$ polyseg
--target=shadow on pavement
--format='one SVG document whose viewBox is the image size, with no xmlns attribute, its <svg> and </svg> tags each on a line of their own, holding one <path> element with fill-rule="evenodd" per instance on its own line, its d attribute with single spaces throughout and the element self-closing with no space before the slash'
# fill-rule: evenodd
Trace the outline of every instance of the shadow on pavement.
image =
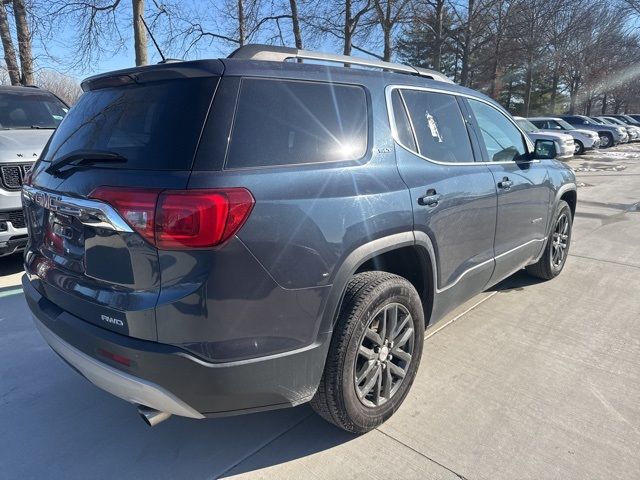
<svg viewBox="0 0 640 480">
<path fill-rule="evenodd" d="M 4 257 L 0 257 L 0 277 L 3 276 L 18 273 L 23 271 L 23 257 L 22 253 L 17 253 Z"/>
<path fill-rule="evenodd" d="M 490 291 L 500 291 L 502 292 L 516 290 L 522 290 L 526 287 L 544 282 L 543 280 L 530 275 L 525 270 L 521 270 L 487 290 Z"/>
<path fill-rule="evenodd" d="M 102 478 L 172 478 L 209 479 L 228 474 L 234 468 L 249 471 L 286 462 L 330 448 L 355 438 L 317 418 L 308 406 L 249 415 L 197 421 L 174 416 L 152 429 L 144 424 L 133 406 L 98 389 L 82 378 L 54 354 L 37 332 L 31 320 L 22 293 L 16 293 L 0 299 L 0 423 L 3 433 L 0 437 L 0 465 L 9 478 L 58 478 L 71 479 Z M 289 431 L 296 434 L 294 445 L 265 456 L 259 455 L 247 462 L 241 463 L 274 440 L 281 441 Z"/>
</svg>

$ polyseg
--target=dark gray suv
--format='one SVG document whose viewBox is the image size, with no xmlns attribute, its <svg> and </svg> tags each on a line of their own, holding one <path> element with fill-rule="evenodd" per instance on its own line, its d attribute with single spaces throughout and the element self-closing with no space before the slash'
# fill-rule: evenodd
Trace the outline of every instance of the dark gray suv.
<svg viewBox="0 0 640 480">
<path fill-rule="evenodd" d="M 390 417 L 407 395 L 420 362 L 425 332 L 454 307 L 524 267 L 546 280 L 558 276 L 566 261 L 576 200 L 574 173 L 553 158 L 553 145 L 540 140 L 535 146 L 501 107 L 480 93 L 457 86 L 438 73 L 406 66 L 298 50 L 254 45 L 240 49 L 226 59 L 168 63 L 93 76 L 83 82 L 84 93 L 52 137 L 22 194 L 30 235 L 25 255 L 24 291 L 38 329 L 53 349 L 78 372 L 104 390 L 135 404 L 148 423 L 156 424 L 172 414 L 200 418 L 280 408 L 309 402 L 321 416 L 348 431 L 365 433 Z"/>
</svg>

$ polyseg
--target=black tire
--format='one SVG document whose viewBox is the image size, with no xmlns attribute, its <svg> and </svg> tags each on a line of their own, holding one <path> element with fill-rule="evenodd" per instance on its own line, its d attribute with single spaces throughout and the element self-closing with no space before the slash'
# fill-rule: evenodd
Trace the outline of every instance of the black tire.
<svg viewBox="0 0 640 480">
<path fill-rule="evenodd" d="M 574 140 L 574 155 L 580 155 L 584 154 L 585 151 L 584 146 L 582 142 L 578 140 Z"/>
<path fill-rule="evenodd" d="M 312 409 L 326 420 L 347 431 L 358 434 L 367 432 L 381 425 L 399 408 L 411 387 L 419 365 L 424 339 L 424 321 L 423 308 L 418 294 L 412 284 L 402 277 L 384 272 L 375 271 L 355 274 L 348 284 L 329 350 L 323 375 L 316 393 L 311 402 Z M 403 342 L 401 336 L 408 339 L 399 347 L 391 342 L 390 349 L 383 347 L 377 350 L 366 342 L 376 343 L 369 336 L 378 334 L 382 344 L 382 331 L 392 330 L 393 309 L 395 313 L 397 336 L 387 334 L 389 339 L 398 338 L 397 344 Z M 369 383 L 373 385 L 371 395 L 361 396 Z M 397 376 L 395 384 L 393 378 L 398 369 L 404 371 L 404 377 Z M 405 323 L 414 325 L 411 332 L 402 329 Z M 362 388 L 356 376 L 362 372 Z M 406 362 L 408 346 L 413 348 Z M 382 328 L 382 315 L 385 321 Z"/>
<path fill-rule="evenodd" d="M 552 279 L 559 275 L 564 267 L 568 254 L 571 240 L 572 222 L 573 221 L 570 207 L 565 201 L 561 200 L 558 204 L 553 219 L 551 231 L 547 240 L 544 253 L 537 263 L 527 266 L 526 269 L 528 273 L 536 277 L 546 280 Z M 566 232 L 561 226 L 562 218 L 566 219 Z M 562 250 L 562 256 L 558 259 L 558 250 Z M 564 242 L 564 248 L 557 242 Z M 557 229 L 561 229 L 565 233 L 559 233 Z"/>
<path fill-rule="evenodd" d="M 610 133 L 602 133 L 604 134 L 599 134 L 600 138 L 600 147 L 603 148 L 609 148 L 614 146 L 614 142 L 613 135 Z"/>
</svg>

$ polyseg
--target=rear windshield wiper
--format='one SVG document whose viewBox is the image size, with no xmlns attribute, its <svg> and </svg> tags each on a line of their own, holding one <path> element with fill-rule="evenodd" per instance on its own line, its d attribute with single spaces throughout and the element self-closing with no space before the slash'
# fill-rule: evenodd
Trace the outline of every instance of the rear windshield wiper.
<svg viewBox="0 0 640 480">
<path fill-rule="evenodd" d="M 59 158 L 59 159 L 53 162 L 44 170 L 49 173 L 55 173 L 65 166 L 73 164 L 78 165 L 84 163 L 123 163 L 129 160 L 118 153 L 106 151 L 86 150 L 76 150 Z"/>
</svg>

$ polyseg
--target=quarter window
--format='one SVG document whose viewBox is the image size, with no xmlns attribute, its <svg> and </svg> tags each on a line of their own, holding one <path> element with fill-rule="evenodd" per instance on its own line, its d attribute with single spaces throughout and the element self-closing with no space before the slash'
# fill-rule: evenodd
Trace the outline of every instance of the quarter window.
<svg viewBox="0 0 640 480">
<path fill-rule="evenodd" d="M 475 116 L 487 150 L 490 161 L 512 161 L 516 160 L 527 153 L 527 148 L 523 137 L 519 129 L 503 114 L 496 109 L 483 102 L 470 99 L 469 103 Z"/>
<path fill-rule="evenodd" d="M 452 95 L 407 89 L 400 92 L 408 111 L 409 118 L 414 131 L 417 144 L 417 150 L 410 145 L 404 144 L 400 133 L 401 129 L 396 120 L 396 128 L 398 132 L 399 140 L 406 147 L 429 159 L 449 163 L 473 162 L 474 158 L 466 124 L 456 98 Z"/>
<path fill-rule="evenodd" d="M 365 156 L 367 145 L 367 104 L 364 89 L 358 86 L 298 81 L 261 79 L 243 79 L 236 112 L 230 147 L 225 168 L 239 168 L 356 160 Z"/>
</svg>

